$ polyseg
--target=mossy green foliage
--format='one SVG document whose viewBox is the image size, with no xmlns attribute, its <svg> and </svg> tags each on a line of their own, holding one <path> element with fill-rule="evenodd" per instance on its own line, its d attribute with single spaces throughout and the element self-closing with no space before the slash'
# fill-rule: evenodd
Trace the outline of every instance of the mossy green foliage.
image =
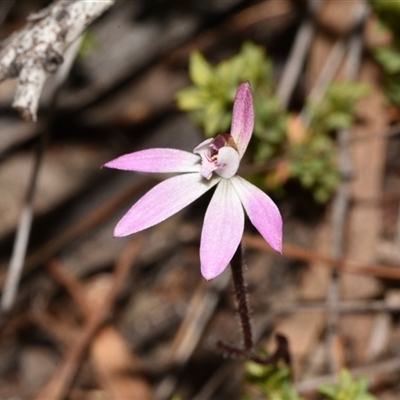
<svg viewBox="0 0 400 400">
<path fill-rule="evenodd" d="M 318 136 L 294 147 L 290 150 L 290 175 L 292 179 L 297 179 L 303 187 L 312 191 L 315 200 L 319 203 L 323 203 L 329 200 L 340 181 L 340 177 L 336 165 L 337 151 L 331 138 L 326 136 Z"/>
<path fill-rule="evenodd" d="M 383 86 L 385 93 L 389 103 L 397 107 L 400 107 L 400 38 L 397 38 L 392 44 L 376 48 L 373 53 L 376 60 L 380 65 L 384 71 Z"/>
<path fill-rule="evenodd" d="M 255 115 L 254 135 L 249 152 L 254 163 L 264 165 L 273 165 L 268 172 L 249 178 L 261 188 L 279 193 L 284 193 L 285 184 L 291 180 L 299 181 L 302 186 L 311 191 L 316 201 L 323 203 L 330 199 L 339 182 L 339 176 L 336 163 L 337 153 L 333 132 L 342 129 L 349 128 L 354 123 L 355 103 L 366 94 L 365 87 L 352 83 L 335 83 L 328 90 L 323 100 L 315 105 L 308 105 L 307 110 L 310 120 L 300 140 L 292 141 L 288 132 L 290 115 L 282 106 L 275 94 L 275 86 L 272 61 L 268 58 L 263 48 L 252 43 L 248 42 L 243 45 L 239 54 L 214 66 L 209 63 L 200 52 L 194 52 L 191 57 L 189 67 L 189 74 L 194 85 L 178 92 L 176 97 L 178 106 L 181 110 L 189 112 L 194 122 L 203 129 L 207 137 L 212 137 L 218 134 L 229 132 L 232 107 L 237 87 L 246 80 L 252 84 Z M 283 173 L 281 168 L 284 163 L 287 173 Z"/>
<path fill-rule="evenodd" d="M 319 393 L 323 395 L 326 399 L 333 400 L 378 400 L 375 396 L 368 392 L 368 382 L 365 378 L 361 378 L 357 379 L 353 377 L 349 371 L 345 369 L 341 371 L 339 378 L 339 382 L 336 384 L 328 384 L 323 386 L 319 389 Z"/>
<path fill-rule="evenodd" d="M 338 82 L 332 84 L 327 90 L 323 99 L 317 104 L 307 104 L 307 114 L 310 119 L 305 140 L 299 144 L 289 149 L 290 169 L 291 176 L 298 179 L 305 188 L 309 188 L 318 202 L 323 203 L 329 199 L 340 181 L 340 177 L 337 170 L 337 150 L 332 133 L 342 130 L 351 128 L 355 121 L 355 106 L 357 101 L 369 94 L 369 88 L 363 84 L 351 82 Z"/>
<path fill-rule="evenodd" d="M 251 362 L 245 364 L 245 381 L 247 384 L 247 392 L 241 399 L 246 400 L 261 399 L 260 394 L 267 400 L 304 400 L 299 394 L 290 379 L 290 370 L 288 366 L 269 365 L 265 366 Z M 323 385 L 318 391 L 324 400 L 378 400 L 368 390 L 368 381 L 364 378 L 355 379 L 350 372 L 344 369 L 340 373 L 338 383 Z"/>
<path fill-rule="evenodd" d="M 191 56 L 189 68 L 189 73 L 194 86 L 181 90 L 177 95 L 178 106 L 182 110 L 191 112 L 191 116 L 198 125 L 202 127 L 207 137 L 211 137 L 221 133 L 225 133 L 229 131 L 231 120 L 231 112 L 235 94 L 239 84 L 248 81 L 252 84 L 254 96 L 255 112 L 262 120 L 257 120 L 254 135 L 263 137 L 267 134 L 264 132 L 266 123 L 270 123 L 275 117 L 283 118 L 279 105 L 273 94 L 274 90 L 273 83 L 273 71 L 272 62 L 267 58 L 263 49 L 247 41 L 243 46 L 240 53 L 228 60 L 222 62 L 214 67 L 198 52 L 194 52 Z M 285 133 L 285 122 L 281 119 L 279 132 L 275 136 L 283 137 Z"/>
<path fill-rule="evenodd" d="M 290 378 L 290 370 L 288 366 L 268 365 L 266 366 L 258 364 L 254 362 L 248 362 L 245 366 L 245 381 L 250 387 L 256 391 L 257 397 L 254 397 L 254 394 L 248 393 L 243 396 L 241 400 L 252 400 L 255 398 L 261 398 L 258 395 L 264 395 L 267 400 L 304 400 L 298 393 L 292 384 Z"/>
<path fill-rule="evenodd" d="M 392 0 L 388 1 L 376 0 L 368 0 L 372 9 L 379 18 L 380 25 L 375 28 L 382 31 L 386 30 L 392 37 L 391 44 L 381 46 L 375 49 L 373 53 L 377 61 L 381 66 L 384 72 L 383 86 L 389 103 L 400 108 L 400 23 L 400 0 Z"/>
</svg>

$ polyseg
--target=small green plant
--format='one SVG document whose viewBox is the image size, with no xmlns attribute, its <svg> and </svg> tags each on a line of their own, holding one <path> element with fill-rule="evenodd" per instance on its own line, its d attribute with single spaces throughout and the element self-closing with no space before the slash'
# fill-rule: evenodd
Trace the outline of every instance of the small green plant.
<svg viewBox="0 0 400 400">
<path fill-rule="evenodd" d="M 282 138 L 285 134 L 285 127 L 284 116 L 277 100 L 274 96 L 273 73 L 272 62 L 267 58 L 263 49 L 252 43 L 248 42 L 243 45 L 240 53 L 228 60 L 222 62 L 214 67 L 198 52 L 194 52 L 191 56 L 189 67 L 189 73 L 194 86 L 182 90 L 176 95 L 178 106 L 181 110 L 190 112 L 191 117 L 204 131 L 207 137 L 211 137 L 217 134 L 228 132 L 231 120 L 231 111 L 237 87 L 245 81 L 249 81 L 253 88 L 256 119 L 256 125 L 254 131 L 255 136 L 260 137 L 268 136 L 271 140 L 270 133 L 265 132 L 265 125 L 276 126 L 278 132 L 273 137 L 278 136 Z M 281 118 L 278 124 L 273 123 L 276 117 Z"/>
<path fill-rule="evenodd" d="M 265 366 L 251 362 L 247 362 L 245 368 L 245 372 L 246 392 L 242 399 L 243 400 L 261 399 L 260 395 L 267 400 L 304 400 L 291 382 L 290 375 L 290 370 L 288 366 L 271 365 Z M 324 385 L 317 391 L 322 395 L 324 400 L 377 400 L 375 396 L 368 392 L 368 383 L 365 378 L 355 379 L 348 370 L 341 370 L 338 383 Z"/>
<path fill-rule="evenodd" d="M 290 149 L 290 155 L 289 174 L 292 179 L 297 179 L 303 187 L 312 191 L 315 200 L 320 203 L 324 203 L 330 199 L 334 191 L 340 182 L 340 176 L 338 172 L 336 163 L 337 157 L 337 151 L 333 139 L 325 135 L 319 135 L 295 146 Z"/>
<path fill-rule="evenodd" d="M 311 135 L 322 134 L 328 132 L 332 132 L 350 128 L 355 123 L 355 108 L 357 101 L 369 95 L 369 88 L 364 84 L 353 82 L 335 82 L 329 86 L 322 101 L 317 104 L 308 104 L 307 109 L 307 113 L 310 118 L 310 122 L 309 127 Z"/>
<path fill-rule="evenodd" d="M 248 362 L 245 366 L 245 381 L 248 385 L 249 393 L 246 393 L 242 398 L 242 400 L 251 400 L 255 398 L 260 398 L 255 396 L 264 395 L 267 400 L 304 400 L 298 393 L 291 382 L 290 377 L 290 369 L 288 366 L 268 365 L 266 366 L 258 364 L 254 362 Z"/>
<path fill-rule="evenodd" d="M 331 133 L 345 129 L 349 129 L 355 122 L 355 106 L 357 101 L 369 94 L 369 88 L 365 85 L 353 82 L 335 82 L 328 88 L 322 101 L 317 104 L 311 103 L 307 105 L 307 114 L 309 118 L 308 128 L 302 140 L 289 148 L 290 176 L 299 180 L 304 188 L 309 188 L 313 193 L 314 197 L 318 202 L 323 203 L 329 199 L 340 181 L 340 177 L 337 168 L 337 151 L 334 138 Z"/>
<path fill-rule="evenodd" d="M 322 101 L 307 106 L 308 122 L 307 126 L 298 116 L 289 114 L 282 106 L 275 94 L 275 85 L 273 77 L 273 65 L 262 47 L 248 42 L 243 45 L 239 54 L 214 66 L 209 63 L 200 52 L 194 52 L 190 58 L 189 73 L 194 85 L 177 92 L 177 104 L 180 109 L 189 113 L 195 123 L 200 126 L 208 137 L 228 132 L 231 121 L 231 110 L 236 89 L 243 81 L 249 81 L 253 87 L 255 116 L 254 137 L 253 142 L 249 150 L 252 161 L 266 172 L 252 175 L 251 180 L 263 189 L 273 191 L 277 194 L 284 193 L 285 184 L 292 180 L 299 182 L 303 187 L 312 192 L 315 200 L 321 203 L 328 201 L 332 195 L 340 180 L 336 163 L 337 151 L 333 133 L 338 130 L 348 128 L 354 123 L 355 103 L 368 93 L 364 86 L 352 83 L 334 83 L 327 91 Z M 298 120 L 295 130 L 292 122 Z"/>
<path fill-rule="evenodd" d="M 329 400 L 377 400 L 377 398 L 373 395 L 368 392 L 368 383 L 365 378 L 355 379 L 348 370 L 343 369 L 341 372 L 339 378 L 339 382 L 336 384 L 329 384 L 322 386 L 318 391 Z"/>
<path fill-rule="evenodd" d="M 374 50 L 374 55 L 376 60 L 382 67 L 384 73 L 383 82 L 382 82 L 386 97 L 389 103 L 397 107 L 400 107 L 400 42 L 395 41 L 393 44 L 379 47 Z"/>
<path fill-rule="evenodd" d="M 382 68 L 384 73 L 383 84 L 386 96 L 390 104 L 400 108 L 400 26 L 398 22 L 400 18 L 400 0 L 383 1 L 379 0 L 369 0 L 370 6 L 379 18 L 379 23 L 375 28 L 380 34 L 385 33 L 386 36 L 391 38 L 390 42 L 382 45 L 374 49 L 373 53 L 376 60 Z"/>
</svg>

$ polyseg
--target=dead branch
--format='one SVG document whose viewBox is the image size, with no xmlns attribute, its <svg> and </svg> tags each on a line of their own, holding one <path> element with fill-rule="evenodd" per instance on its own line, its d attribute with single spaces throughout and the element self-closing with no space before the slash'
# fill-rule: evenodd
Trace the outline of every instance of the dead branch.
<svg viewBox="0 0 400 400">
<path fill-rule="evenodd" d="M 79 337 L 66 355 L 62 363 L 59 365 L 50 381 L 44 386 L 36 396 L 35 399 L 61 399 L 65 397 L 81 363 L 87 349 L 91 341 L 100 328 L 104 323 L 112 310 L 122 287 L 126 280 L 129 272 L 142 246 L 143 241 L 143 236 L 137 236 L 131 240 L 116 262 L 112 286 L 104 299 L 100 299 L 100 304 L 98 309 L 87 319 L 85 324 Z"/>
<path fill-rule="evenodd" d="M 336 259 L 319 253 L 302 247 L 287 243 L 283 244 L 283 256 L 300 261 L 309 262 L 317 262 L 326 267 L 331 268 L 336 268 L 349 273 L 368 275 L 383 279 L 387 279 L 400 280 L 400 273 L 399 269 L 383 265 L 375 264 L 366 264 L 360 263 L 344 258 Z M 273 249 L 268 245 L 262 237 L 257 235 L 245 234 L 243 237 L 243 242 L 246 248 L 254 249 L 266 252 L 266 253 L 275 254 Z"/>
<path fill-rule="evenodd" d="M 14 33 L 0 45 L 0 82 L 12 78 L 18 78 L 18 83 L 13 103 L 13 107 L 20 112 L 24 119 L 35 122 L 41 93 L 45 82 L 50 73 L 54 73 L 63 62 L 65 51 L 83 32 L 93 21 L 114 4 L 116 0 L 91 1 L 79 0 L 56 0 L 49 6 L 37 13 L 28 16 L 28 22 L 21 30 Z"/>
</svg>

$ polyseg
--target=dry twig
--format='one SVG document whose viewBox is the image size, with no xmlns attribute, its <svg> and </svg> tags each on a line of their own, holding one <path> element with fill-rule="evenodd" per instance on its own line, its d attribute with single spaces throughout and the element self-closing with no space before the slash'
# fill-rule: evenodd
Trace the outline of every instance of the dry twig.
<svg viewBox="0 0 400 400">
<path fill-rule="evenodd" d="M 128 188 L 123 189 L 111 198 L 102 204 L 85 216 L 74 222 L 59 234 L 55 236 L 35 251 L 28 255 L 25 261 L 24 272 L 30 271 L 47 261 L 65 246 L 76 238 L 94 228 L 115 213 L 115 210 L 131 201 L 132 197 L 154 185 L 154 180 L 150 179 L 144 182 L 137 183 Z M 0 291 L 3 290 L 5 282 L 5 275 L 0 273 Z"/>
<path fill-rule="evenodd" d="M 133 240 L 130 241 L 125 249 L 116 263 L 112 286 L 107 296 L 103 299 L 102 306 L 98 309 L 96 313 L 92 313 L 85 325 L 80 336 L 67 355 L 62 363 L 57 369 L 52 379 L 48 383 L 35 397 L 37 400 L 46 399 L 51 399 L 55 400 L 64 398 L 78 370 L 87 349 L 93 337 L 105 321 L 112 309 L 120 291 L 127 278 L 129 272 L 141 248 L 142 242 L 141 237 L 136 235 Z"/>
<path fill-rule="evenodd" d="M 55 279 L 61 284 L 71 297 L 77 306 L 80 310 L 83 318 L 89 318 L 91 314 L 91 309 L 87 303 L 87 298 L 86 298 L 84 289 L 77 278 L 66 268 L 62 264 L 61 262 L 56 259 L 53 259 L 48 262 L 46 266 L 48 271 L 52 276 Z"/>
<path fill-rule="evenodd" d="M 276 18 L 285 17 L 289 17 L 293 11 L 293 7 L 290 1 L 264 1 L 253 5 L 234 15 L 232 17 L 213 28 L 208 29 L 204 32 L 199 34 L 192 40 L 179 47 L 168 56 L 168 59 L 173 61 L 181 59 L 186 61 L 191 51 L 195 48 L 204 51 L 211 47 L 216 45 L 221 38 L 236 34 L 258 23 Z"/>
<path fill-rule="evenodd" d="M 332 211 L 332 257 L 338 259 L 344 256 L 344 243 L 346 223 L 350 201 L 350 181 L 352 174 L 352 163 L 350 149 L 351 132 L 347 129 L 339 132 L 337 140 L 339 147 L 339 170 L 342 176 L 342 181 L 337 191 L 333 202 Z M 335 344 L 339 338 L 339 314 L 338 305 L 340 298 L 340 286 L 338 270 L 333 268 L 327 301 L 329 310 L 328 318 L 327 345 L 328 358 L 331 371 L 337 371 L 341 366 L 334 353 Z M 350 80 L 356 80 L 360 67 L 363 46 L 362 33 L 361 31 L 368 15 L 368 9 L 365 3 L 361 3 L 356 9 L 353 33 L 349 40 L 348 51 L 348 56 L 346 68 L 346 78 Z"/>
<path fill-rule="evenodd" d="M 229 274 L 224 274 L 211 282 L 207 282 L 201 281 L 198 286 L 191 300 L 185 317 L 177 333 L 171 346 L 170 366 L 179 369 L 185 365 L 195 350 L 210 319 L 213 315 L 221 294 L 227 286 L 230 278 Z M 163 379 L 157 389 L 156 396 L 157 399 L 167 399 L 171 397 L 175 388 L 177 381 L 177 375 L 168 374 Z"/>
<path fill-rule="evenodd" d="M 383 375 L 387 379 L 390 373 L 394 372 L 400 368 L 400 358 L 392 358 L 392 359 L 349 370 L 354 377 L 360 377 L 362 376 L 368 378 L 369 386 L 373 386 L 382 381 Z M 329 384 L 336 383 L 338 379 L 337 373 L 313 378 L 300 382 L 295 385 L 299 392 L 302 394 L 314 392 L 320 387 L 325 384 Z"/>
<path fill-rule="evenodd" d="M 50 73 L 54 73 L 63 62 L 65 53 L 69 46 L 77 40 L 88 26 L 105 11 L 114 4 L 115 0 L 92 1 L 78 0 L 57 0 L 41 11 L 28 17 L 28 22 L 24 28 L 14 34 L 2 43 L 0 51 L 0 82 L 7 79 L 18 77 L 18 84 L 12 107 L 18 110 L 27 121 L 35 121 L 41 93 L 45 82 Z"/>
<path fill-rule="evenodd" d="M 79 38 L 66 52 L 66 61 L 58 71 L 56 77 L 55 84 L 51 100 L 51 104 L 52 112 L 50 112 L 48 117 L 38 145 L 32 170 L 32 174 L 20 218 L 15 239 L 8 272 L 1 301 L 1 312 L 8 313 L 12 308 L 15 300 L 24 263 L 29 239 L 33 216 L 33 207 L 39 174 L 45 151 L 50 139 L 55 111 L 57 104 L 58 96 L 68 75 L 77 54 L 81 41 Z"/>
<path fill-rule="evenodd" d="M 314 31 L 314 25 L 313 16 L 320 8 L 324 0 L 308 1 L 308 10 L 309 14 L 300 27 L 297 33 L 291 52 L 287 61 L 280 81 L 276 91 L 277 96 L 281 100 L 283 107 L 287 107 L 299 77 L 310 46 Z"/>
<path fill-rule="evenodd" d="M 285 243 L 283 246 L 283 256 L 301 261 L 318 263 L 329 268 L 336 268 L 351 273 L 368 275 L 386 279 L 400 280 L 400 270 L 397 268 L 374 264 L 362 264 L 344 258 L 336 259 L 296 245 Z M 261 236 L 245 234 L 243 237 L 243 243 L 248 248 L 257 249 L 271 254 L 275 254 L 274 250 L 269 246 Z"/>
</svg>

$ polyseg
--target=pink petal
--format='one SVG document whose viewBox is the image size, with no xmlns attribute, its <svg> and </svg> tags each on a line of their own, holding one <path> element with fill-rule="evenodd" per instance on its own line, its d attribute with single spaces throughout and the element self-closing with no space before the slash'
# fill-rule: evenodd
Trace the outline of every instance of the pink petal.
<svg viewBox="0 0 400 400">
<path fill-rule="evenodd" d="M 226 146 L 220 149 L 218 153 L 218 157 L 217 161 L 218 167 L 215 172 L 220 176 L 226 179 L 233 177 L 236 173 L 239 167 L 240 162 L 240 158 L 239 154 L 236 150 L 231 147 Z"/>
<path fill-rule="evenodd" d="M 148 149 L 123 155 L 105 164 L 104 167 L 125 170 L 141 172 L 160 173 L 196 172 L 200 170 L 200 157 L 192 153 L 177 149 L 159 148 Z"/>
<path fill-rule="evenodd" d="M 210 151 L 210 145 L 214 140 L 213 138 L 209 138 L 199 144 L 193 151 L 195 153 L 201 155 L 199 156 L 203 156 L 209 153 Z"/>
<path fill-rule="evenodd" d="M 200 252 L 201 268 L 201 273 L 206 280 L 213 279 L 223 272 L 231 260 L 239 244 L 243 234 L 244 226 L 244 213 L 242 205 L 238 196 L 234 188 L 229 180 L 221 179 L 212 198 L 205 215 L 204 223 L 201 238 Z"/>
<path fill-rule="evenodd" d="M 208 181 L 203 179 L 199 173 L 188 173 L 171 178 L 164 181 L 157 185 L 136 202 L 118 223 L 114 231 L 114 236 L 119 237 L 126 236 L 143 230 L 159 223 L 176 213 L 194 201 L 216 184 L 217 184 L 220 178 L 215 178 Z"/>
<path fill-rule="evenodd" d="M 248 81 L 239 86 L 236 95 L 233 108 L 231 132 L 230 132 L 238 148 L 238 149 L 241 158 L 245 152 L 252 135 L 254 124 L 254 114 L 251 87 Z"/>
<path fill-rule="evenodd" d="M 201 172 L 200 172 L 203 177 L 208 180 L 212 177 L 213 172 L 218 169 L 218 165 L 212 161 L 206 158 L 203 158 L 202 161 L 201 168 Z"/>
<path fill-rule="evenodd" d="M 270 197 L 266 195 L 263 191 L 239 176 L 235 176 L 231 180 L 244 207 L 248 215 L 250 220 L 271 247 L 275 250 L 281 253 L 282 251 L 282 219 L 279 211 L 277 207 Z"/>
<path fill-rule="evenodd" d="M 198 154 L 201 158 L 201 175 L 206 179 L 210 179 L 212 175 L 213 171 L 215 171 L 218 167 L 215 162 L 213 162 L 210 158 L 210 145 L 213 141 L 215 139 L 211 138 L 204 141 L 197 146 L 193 151 L 194 153 Z"/>
</svg>

